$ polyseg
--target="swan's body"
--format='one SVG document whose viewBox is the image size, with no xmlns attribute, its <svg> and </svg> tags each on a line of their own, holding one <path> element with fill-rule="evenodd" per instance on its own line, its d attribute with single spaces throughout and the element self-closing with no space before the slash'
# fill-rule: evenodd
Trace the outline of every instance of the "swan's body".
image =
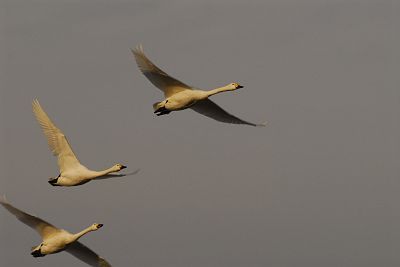
<svg viewBox="0 0 400 267">
<path fill-rule="evenodd" d="M 116 164 L 110 168 L 102 171 L 96 171 L 90 170 L 80 163 L 69 144 L 65 135 L 56 127 L 42 108 L 37 100 L 34 100 L 32 104 L 35 116 L 47 138 L 49 146 L 54 155 L 58 157 L 58 164 L 60 171 L 59 177 L 49 179 L 49 183 L 55 186 L 74 186 L 84 184 L 94 179 L 101 178 L 113 177 L 117 175 L 111 173 L 118 172 L 127 167 L 121 164 Z M 117 176 L 125 176 L 123 173 Z"/>
<path fill-rule="evenodd" d="M 102 177 L 106 178 L 115 176 L 110 174 L 116 172 L 117 172 L 126 167 L 118 164 L 103 171 L 93 171 L 86 168 L 85 166 L 81 165 L 73 169 L 69 169 L 63 172 L 62 171 L 58 177 L 49 180 L 49 183 L 55 186 L 72 186 L 81 185 L 86 183 L 94 179 L 99 179 Z M 125 176 L 124 174 L 116 175 L 117 176 Z"/>
<path fill-rule="evenodd" d="M 65 230 L 58 228 L 39 218 L 26 213 L 16 208 L 7 202 L 4 198 L 0 197 L 0 204 L 10 212 L 17 217 L 17 219 L 37 231 L 43 240 L 39 245 L 32 248 L 31 255 L 35 257 L 42 257 L 46 255 L 60 252 L 65 250 L 91 266 L 111 267 L 111 265 L 91 250 L 79 242 L 78 241 L 82 236 L 92 231 L 96 231 L 104 225 L 100 224 L 93 224 L 80 232 L 73 234 Z"/>
<path fill-rule="evenodd" d="M 153 105 L 154 111 L 158 116 L 170 113 L 170 112 L 190 108 L 199 113 L 221 122 L 237 124 L 245 124 L 253 126 L 265 126 L 262 124 L 256 124 L 242 120 L 228 113 L 212 101 L 208 99 L 212 95 L 224 92 L 236 90 L 243 87 L 236 83 L 231 83 L 222 87 L 207 91 L 195 89 L 170 76 L 159 68 L 146 57 L 141 46 L 136 47 L 138 48 L 132 50 L 139 68 L 142 72 L 150 81 L 154 85 L 164 92 L 165 97 L 165 101 L 158 102 Z"/>
<path fill-rule="evenodd" d="M 171 96 L 166 98 L 163 102 L 156 103 L 155 109 L 155 113 L 157 110 L 159 108 L 165 107 L 167 110 L 172 111 L 182 110 L 190 107 L 200 100 L 204 100 L 208 97 L 205 91 L 197 90 L 186 90 L 177 93 Z"/>
</svg>

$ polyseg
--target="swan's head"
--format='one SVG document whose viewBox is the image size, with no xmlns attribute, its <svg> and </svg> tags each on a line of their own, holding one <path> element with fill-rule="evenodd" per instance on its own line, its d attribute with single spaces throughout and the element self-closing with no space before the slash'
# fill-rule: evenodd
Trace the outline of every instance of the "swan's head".
<svg viewBox="0 0 400 267">
<path fill-rule="evenodd" d="M 114 169 L 117 171 L 119 171 L 128 167 L 121 164 L 117 163 L 119 164 L 114 165 Z"/>
<path fill-rule="evenodd" d="M 231 83 L 227 85 L 227 88 L 231 90 L 236 90 L 244 87 L 237 83 Z"/>
<path fill-rule="evenodd" d="M 95 231 L 101 228 L 102 226 L 103 228 L 103 224 L 99 224 L 95 223 L 91 225 L 91 229 L 94 231 Z"/>
</svg>

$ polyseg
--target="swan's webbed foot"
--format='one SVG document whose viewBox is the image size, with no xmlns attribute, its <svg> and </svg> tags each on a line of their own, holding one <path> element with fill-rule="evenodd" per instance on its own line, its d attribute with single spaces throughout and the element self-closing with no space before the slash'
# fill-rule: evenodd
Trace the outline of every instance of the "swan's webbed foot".
<svg viewBox="0 0 400 267">
<path fill-rule="evenodd" d="M 154 113 L 158 116 L 165 115 L 170 113 L 171 111 L 165 108 L 165 107 L 161 107 L 154 111 Z"/>
<path fill-rule="evenodd" d="M 157 116 L 166 115 L 170 113 L 172 111 L 167 111 L 169 112 L 163 112 L 156 114 Z"/>
<path fill-rule="evenodd" d="M 44 257 L 45 255 L 46 254 L 42 254 L 40 250 L 40 249 L 36 250 L 35 250 L 31 252 L 31 255 L 36 258 L 37 257 Z"/>
<path fill-rule="evenodd" d="M 59 178 L 61 174 L 57 177 L 51 178 L 50 178 L 48 182 L 53 186 L 59 186 L 57 183 Z"/>
</svg>

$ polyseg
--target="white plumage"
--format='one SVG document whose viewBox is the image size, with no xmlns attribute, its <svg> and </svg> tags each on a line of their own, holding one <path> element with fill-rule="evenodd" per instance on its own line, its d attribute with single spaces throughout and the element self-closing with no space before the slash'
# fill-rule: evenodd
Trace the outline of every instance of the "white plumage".
<svg viewBox="0 0 400 267">
<path fill-rule="evenodd" d="M 231 83 L 225 86 L 208 91 L 198 90 L 172 77 L 158 67 L 146 57 L 141 44 L 134 49 L 131 50 L 136 60 L 137 65 L 142 72 L 150 81 L 156 87 L 163 91 L 166 99 L 153 105 L 154 111 L 157 115 L 162 115 L 167 114 L 173 111 L 186 109 L 189 108 L 201 114 L 221 122 L 237 124 L 244 124 L 254 126 L 266 126 L 263 124 L 257 124 L 245 121 L 227 112 L 208 98 L 213 95 L 223 92 L 236 90 L 243 87 L 237 83 Z"/>
<path fill-rule="evenodd" d="M 106 267 L 112 267 L 109 263 L 87 247 L 79 242 L 78 239 L 89 232 L 97 230 L 103 226 L 102 224 L 93 224 L 80 232 L 73 234 L 65 230 L 58 228 L 47 222 L 37 217 L 33 216 L 18 209 L 6 201 L 4 197 L 0 197 L 0 204 L 16 217 L 22 222 L 38 232 L 38 234 L 42 237 L 42 241 L 39 245 L 32 248 L 31 255 L 35 257 L 42 257 L 46 255 L 60 252 L 64 250 L 91 266 Z"/>
<path fill-rule="evenodd" d="M 60 171 L 59 177 L 49 179 L 49 183 L 55 186 L 74 186 L 83 184 L 98 178 L 106 178 L 126 176 L 126 174 L 110 174 L 117 172 L 127 167 L 119 163 L 103 171 L 96 171 L 90 170 L 80 163 L 73 151 L 65 135 L 54 125 L 37 100 L 34 100 L 32 104 L 34 114 L 42 129 L 47 139 L 50 149 L 57 158 Z"/>
</svg>

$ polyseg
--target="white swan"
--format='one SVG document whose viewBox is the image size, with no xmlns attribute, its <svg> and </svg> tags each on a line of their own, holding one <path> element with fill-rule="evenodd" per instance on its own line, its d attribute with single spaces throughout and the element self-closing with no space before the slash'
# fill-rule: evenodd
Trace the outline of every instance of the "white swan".
<svg viewBox="0 0 400 267">
<path fill-rule="evenodd" d="M 102 179 L 106 178 L 126 176 L 126 174 L 112 174 L 127 167 L 119 163 L 112 166 L 112 167 L 102 171 L 96 171 L 90 170 L 81 164 L 75 155 L 70 146 L 65 135 L 55 126 L 39 104 L 38 100 L 35 99 L 32 104 L 35 116 L 47 138 L 49 146 L 54 155 L 58 157 L 58 164 L 60 171 L 59 177 L 50 178 L 49 183 L 54 186 L 74 186 L 84 184 L 94 179 Z"/>
<path fill-rule="evenodd" d="M 112 266 L 105 260 L 99 256 L 89 248 L 77 241 L 80 238 L 84 235 L 92 231 L 96 231 L 104 225 L 100 224 L 94 224 L 90 226 L 82 231 L 75 234 L 69 233 L 68 231 L 58 228 L 39 218 L 26 213 L 16 208 L 6 201 L 5 197 L 0 197 L 0 204 L 16 217 L 22 222 L 37 231 L 43 240 L 39 245 L 32 248 L 31 255 L 34 257 L 42 257 L 46 255 L 60 252 L 64 250 L 68 252 L 77 258 L 91 266 L 108 267 Z"/>
<path fill-rule="evenodd" d="M 235 82 L 222 87 L 207 91 L 199 90 L 187 85 L 176 79 L 170 76 L 159 68 L 147 58 L 141 45 L 131 50 L 136 60 L 137 65 L 142 72 L 150 81 L 154 85 L 163 91 L 166 98 L 164 101 L 158 102 L 153 105 L 154 111 L 158 116 L 170 113 L 172 111 L 180 110 L 189 108 L 201 114 L 221 122 L 237 124 L 244 124 L 254 126 L 266 126 L 263 124 L 257 124 L 245 121 L 230 114 L 207 98 L 209 97 L 222 92 L 233 91 L 244 87 Z"/>
</svg>

